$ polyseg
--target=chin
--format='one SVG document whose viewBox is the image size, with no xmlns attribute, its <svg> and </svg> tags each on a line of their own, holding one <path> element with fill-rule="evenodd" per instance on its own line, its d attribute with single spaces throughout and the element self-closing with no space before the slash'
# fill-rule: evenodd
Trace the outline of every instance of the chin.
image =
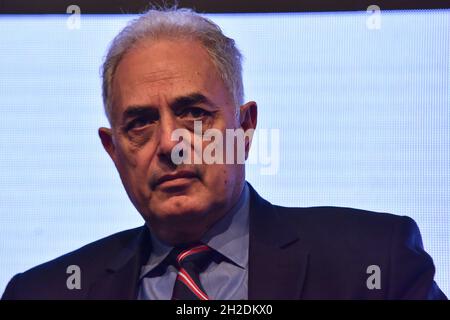
<svg viewBox="0 0 450 320">
<path fill-rule="evenodd" d="M 193 199 L 188 196 L 174 196 L 169 199 L 164 201 L 156 210 L 151 210 L 157 216 L 161 219 L 181 219 L 185 218 L 187 219 L 198 218 L 203 216 L 210 210 L 210 206 L 205 205 L 203 200 L 202 202 L 198 199 Z"/>
</svg>

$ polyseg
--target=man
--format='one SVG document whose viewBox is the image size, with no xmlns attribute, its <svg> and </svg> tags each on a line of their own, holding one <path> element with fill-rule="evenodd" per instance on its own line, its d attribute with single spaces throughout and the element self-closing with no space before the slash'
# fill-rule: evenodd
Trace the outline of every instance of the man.
<svg viewBox="0 0 450 320">
<path fill-rule="evenodd" d="M 235 144 L 236 137 L 227 137 L 226 130 L 250 132 L 257 127 L 257 105 L 253 100 L 244 104 L 241 69 L 241 56 L 232 39 L 225 37 L 214 23 L 189 10 L 151 10 L 125 27 L 114 40 L 107 54 L 103 68 L 103 94 L 105 109 L 112 128 L 99 128 L 101 142 L 116 166 L 129 197 L 146 222 L 144 226 L 116 234 L 15 276 L 9 283 L 3 295 L 4 299 L 372 299 L 446 299 L 433 280 L 434 267 L 431 257 L 423 250 L 419 229 L 411 218 L 344 208 L 286 208 L 273 205 L 261 198 L 245 180 L 245 167 L 238 155 L 241 150 L 247 159 L 251 140 L 245 138 L 240 150 Z M 224 146 L 232 142 L 234 147 L 232 161 L 222 161 L 229 156 L 216 147 L 214 155 L 218 161 L 211 162 L 199 151 L 212 146 Z M 206 132 L 213 129 L 223 134 L 224 142 L 201 139 Z M 177 130 L 182 130 L 184 139 L 173 139 Z M 190 161 L 197 156 L 201 161 Z"/>
</svg>

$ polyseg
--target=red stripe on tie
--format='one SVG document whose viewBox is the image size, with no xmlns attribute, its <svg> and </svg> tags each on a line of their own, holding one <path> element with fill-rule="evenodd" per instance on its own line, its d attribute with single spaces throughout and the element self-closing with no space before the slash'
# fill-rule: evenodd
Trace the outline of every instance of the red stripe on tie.
<svg viewBox="0 0 450 320">
<path fill-rule="evenodd" d="M 179 254 L 177 258 L 177 262 L 180 264 L 181 261 L 188 256 L 189 256 L 196 253 L 209 250 L 209 247 L 205 245 L 202 245 L 195 247 L 185 251 Z"/>
<path fill-rule="evenodd" d="M 189 275 L 185 269 L 181 268 L 180 269 L 178 275 L 178 280 L 182 281 L 199 299 L 204 300 L 209 300 L 208 296 L 197 286 L 195 282 Z"/>
</svg>

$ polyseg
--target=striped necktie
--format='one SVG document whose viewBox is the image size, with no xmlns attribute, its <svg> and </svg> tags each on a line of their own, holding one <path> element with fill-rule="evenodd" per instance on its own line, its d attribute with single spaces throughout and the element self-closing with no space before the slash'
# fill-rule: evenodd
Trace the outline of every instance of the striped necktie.
<svg viewBox="0 0 450 320">
<path fill-rule="evenodd" d="M 199 280 L 199 273 L 207 267 L 211 260 L 211 255 L 212 251 L 208 246 L 201 244 L 196 244 L 188 247 L 180 248 L 176 248 L 171 252 L 175 261 L 174 263 L 178 271 L 173 291 L 172 300 L 210 300 Z"/>
</svg>

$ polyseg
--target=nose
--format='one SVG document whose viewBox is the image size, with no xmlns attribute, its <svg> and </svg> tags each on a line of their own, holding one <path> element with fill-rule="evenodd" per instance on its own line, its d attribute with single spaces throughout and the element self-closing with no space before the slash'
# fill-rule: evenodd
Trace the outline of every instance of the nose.
<svg viewBox="0 0 450 320">
<path fill-rule="evenodd" d="M 175 140 L 174 142 L 172 139 L 172 134 L 177 127 L 176 121 L 173 116 L 169 114 L 161 115 L 160 121 L 159 134 L 159 142 L 157 152 L 158 156 L 163 159 L 170 162 L 172 165 L 171 156 L 172 150 L 179 141 Z"/>
</svg>

